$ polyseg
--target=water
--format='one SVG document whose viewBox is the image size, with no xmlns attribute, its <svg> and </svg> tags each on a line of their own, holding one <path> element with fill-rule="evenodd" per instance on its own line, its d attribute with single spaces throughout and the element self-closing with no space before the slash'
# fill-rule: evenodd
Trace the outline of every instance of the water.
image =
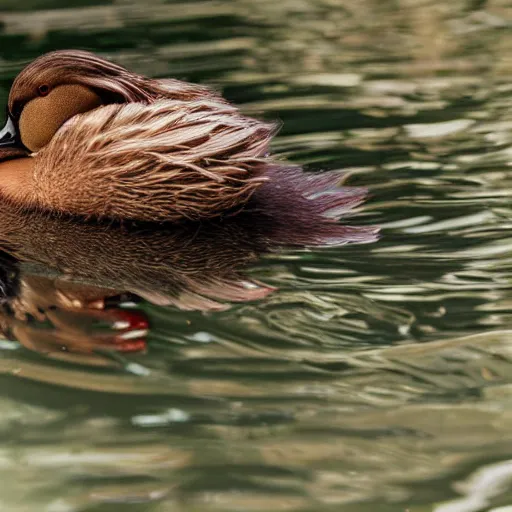
<svg viewBox="0 0 512 512">
<path fill-rule="evenodd" d="M 511 209 L 512 85 L 512 6 L 503 0 L 476 1 L 284 0 L 190 2 L 117 0 L 108 1 L 6 0 L 0 1 L 0 104 L 5 102 L 10 82 L 23 63 L 50 49 L 73 47 L 92 49 L 142 73 L 157 77 L 172 76 L 213 85 L 251 114 L 284 122 L 273 148 L 277 155 L 315 171 L 346 168 L 352 171 L 349 184 L 369 186 L 372 196 L 353 222 L 382 225 L 382 240 L 375 244 L 276 255 L 259 262 L 252 276 L 280 289 L 265 300 L 237 305 L 227 311 L 203 314 L 140 304 L 152 323 L 147 354 L 125 354 L 105 367 L 85 356 L 44 357 L 5 340 L 0 346 L 0 455 L 0 510 L 57 512 L 186 511 L 507 512 L 512 509 L 512 304 Z M 40 252 L 55 239 L 42 239 L 34 247 Z"/>
</svg>

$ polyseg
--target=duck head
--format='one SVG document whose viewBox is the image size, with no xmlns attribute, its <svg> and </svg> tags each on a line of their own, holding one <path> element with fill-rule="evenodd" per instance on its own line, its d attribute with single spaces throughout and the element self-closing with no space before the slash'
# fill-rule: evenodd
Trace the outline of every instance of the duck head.
<svg viewBox="0 0 512 512">
<path fill-rule="evenodd" d="M 39 151 L 50 141 L 60 127 L 73 116 L 90 111 L 102 105 L 135 102 L 150 103 L 162 97 L 184 100 L 215 95 L 204 87 L 175 80 L 160 81 L 145 77 L 89 52 L 74 50 L 62 50 L 43 55 L 25 67 L 13 82 L 8 100 L 6 125 L 0 133 L 0 160 L 22 156 Z"/>
</svg>

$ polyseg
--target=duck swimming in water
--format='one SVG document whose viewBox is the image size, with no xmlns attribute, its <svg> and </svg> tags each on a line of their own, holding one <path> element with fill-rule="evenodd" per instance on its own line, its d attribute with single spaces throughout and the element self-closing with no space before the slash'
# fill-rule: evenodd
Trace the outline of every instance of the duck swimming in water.
<svg viewBox="0 0 512 512">
<path fill-rule="evenodd" d="M 276 161 L 269 156 L 269 145 L 277 126 L 246 116 L 209 88 L 173 79 L 156 80 L 142 76 L 86 51 L 67 50 L 47 53 L 24 68 L 13 82 L 8 101 L 6 126 L 0 134 L 0 197 L 20 207 L 76 216 L 159 222 L 202 221 L 221 218 L 245 211 L 259 212 L 274 228 L 274 239 L 281 237 L 283 245 L 310 245 L 373 241 L 376 235 L 376 228 L 343 226 L 336 222 L 341 215 L 361 203 L 365 196 L 365 189 L 337 187 L 341 174 L 337 172 L 318 174 L 304 173 L 299 167 Z"/>
<path fill-rule="evenodd" d="M 149 324 L 139 313 L 104 308 L 107 301 L 127 293 L 159 305 L 172 305 L 184 310 L 224 310 L 230 302 L 262 299 L 275 289 L 247 278 L 243 270 L 263 255 L 282 247 L 297 247 L 374 241 L 377 229 L 370 226 L 346 226 L 337 220 L 363 201 L 367 192 L 361 188 L 338 187 L 341 172 L 305 173 L 300 167 L 280 162 L 269 156 L 269 143 L 277 127 L 246 116 L 210 89 L 176 80 L 155 80 L 138 75 L 92 54 L 80 51 L 59 51 L 42 56 L 24 69 L 13 83 L 8 102 L 6 127 L 0 134 L 0 254 L 7 258 L 0 266 L 0 331 L 36 351 L 83 352 L 109 347 L 124 351 L 143 350 L 146 340 L 131 337 Z M 112 336 L 78 332 L 76 322 L 93 316 L 124 328 Z M 41 329 L 31 319 L 42 322 Z"/>
</svg>

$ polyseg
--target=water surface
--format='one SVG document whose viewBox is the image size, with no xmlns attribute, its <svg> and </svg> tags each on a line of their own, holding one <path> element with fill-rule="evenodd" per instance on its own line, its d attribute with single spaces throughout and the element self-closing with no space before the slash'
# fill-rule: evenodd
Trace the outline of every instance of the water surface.
<svg viewBox="0 0 512 512">
<path fill-rule="evenodd" d="M 434 0 L 187 1 L 1 0 L 0 5 L 0 102 L 4 104 L 11 80 L 25 62 L 50 49 L 77 47 L 93 50 L 135 70 L 156 77 L 172 76 L 213 85 L 248 113 L 282 121 L 283 127 L 273 146 L 277 155 L 315 171 L 349 169 L 349 184 L 369 186 L 371 198 L 352 223 L 382 225 L 382 239 L 377 244 L 285 253 L 263 259 L 254 271 L 254 277 L 280 289 L 266 299 L 215 313 L 191 313 L 140 303 L 152 322 L 148 353 L 122 356 L 114 368 L 40 356 L 10 341 L 0 345 L 0 481 L 0 510 L 16 512 L 217 511 L 455 512 L 508 511 L 512 505 L 512 227 L 510 162 L 512 157 L 512 6 L 503 0 L 442 2 Z"/>
</svg>

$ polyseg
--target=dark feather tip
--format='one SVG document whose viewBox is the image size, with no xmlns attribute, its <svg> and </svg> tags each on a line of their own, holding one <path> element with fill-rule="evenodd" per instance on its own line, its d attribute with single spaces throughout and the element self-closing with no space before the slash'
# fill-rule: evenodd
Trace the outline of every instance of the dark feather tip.
<svg viewBox="0 0 512 512">
<path fill-rule="evenodd" d="M 324 246 L 343 245 L 349 243 L 369 243 L 377 240 L 379 229 L 374 226 L 349 226 L 339 222 L 341 218 L 363 203 L 367 195 L 367 190 L 363 188 L 338 186 L 344 173 L 338 172 L 328 172 L 320 174 L 305 173 L 301 168 L 270 165 L 264 175 L 269 178 L 255 193 L 248 206 L 248 211 L 258 212 L 255 229 L 263 230 L 269 241 L 275 244 L 287 246 Z"/>
</svg>

